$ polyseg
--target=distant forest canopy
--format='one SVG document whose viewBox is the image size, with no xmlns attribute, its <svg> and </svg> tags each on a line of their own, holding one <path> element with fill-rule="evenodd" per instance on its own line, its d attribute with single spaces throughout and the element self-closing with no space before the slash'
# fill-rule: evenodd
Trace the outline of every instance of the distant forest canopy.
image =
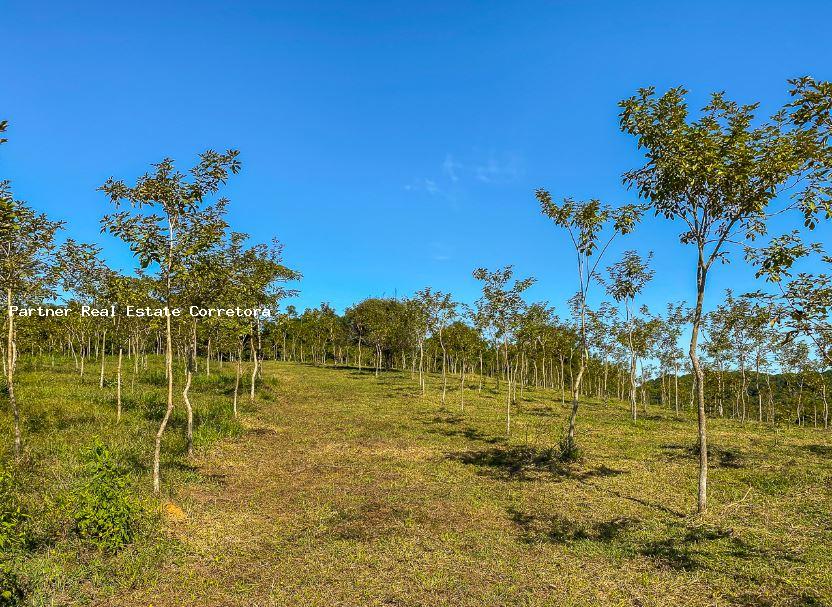
<svg viewBox="0 0 832 607">
<path fill-rule="evenodd" d="M 424 303 L 417 297 L 401 299 L 368 298 L 340 314 L 326 304 L 298 313 L 292 305 L 273 319 L 262 319 L 259 332 L 254 328 L 265 357 L 276 360 L 360 367 L 376 372 L 394 370 L 418 373 L 421 328 L 427 328 L 427 336 L 421 340 L 426 372 L 442 373 L 443 344 L 449 373 L 461 378 L 463 371 L 481 385 L 484 378 L 507 381 L 500 341 L 488 338 L 475 321 L 477 307 L 459 306 L 460 314 L 441 327 L 418 326 Z M 785 334 L 771 329 L 764 343 L 747 345 L 761 348 L 758 370 L 756 356 L 733 348 L 715 349 L 721 338 L 726 345 L 730 333 L 716 334 L 706 344 L 706 385 L 710 412 L 717 415 L 758 419 L 762 402 L 762 419 L 772 422 L 777 414 L 784 420 L 807 423 L 807 410 L 820 406 L 820 424 L 824 423 L 824 388 L 831 372 L 810 357 L 811 351 L 804 342 L 785 341 Z M 114 356 L 122 348 L 132 359 L 134 354 L 163 354 L 162 319 L 138 318 L 130 325 L 125 314 L 107 320 L 78 317 L 73 321 L 70 317 L 18 320 L 19 343 L 34 357 L 58 355 L 74 357 L 80 368 L 83 357 L 98 359 L 99 348 Z M 551 388 L 565 396 L 575 376 L 579 338 L 573 322 L 562 322 L 544 303 L 524 304 L 509 344 L 509 357 L 518 389 Z M 681 350 L 663 351 L 658 337 L 674 330 L 666 317 L 655 316 L 640 330 L 638 368 L 639 400 L 642 405 L 664 405 L 675 408 L 677 397 L 681 411 L 692 408 L 692 377 Z M 593 312 L 598 332 L 592 343 L 610 342 L 607 349 L 593 347 L 581 396 L 625 400 L 628 387 L 627 340 L 620 320 L 610 313 L 608 326 Z M 253 360 L 251 332 L 217 318 L 201 319 L 197 333 L 198 367 L 204 371 L 223 362 L 235 361 L 242 341 L 244 358 Z M 177 357 L 185 357 L 182 339 L 176 341 Z M 729 297 L 718 312 L 726 312 L 735 300 Z M 81 305 L 75 300 L 69 301 L 70 309 Z M 751 360 L 751 365 L 741 366 L 741 360 Z"/>
<path fill-rule="evenodd" d="M 681 86 L 659 95 L 650 87 L 619 103 L 621 130 L 634 137 L 645 164 L 622 175 L 637 202 L 614 207 L 597 200 L 556 199 L 547 189 L 534 192 L 542 213 L 553 222 L 553 233 L 573 244 L 577 271 L 572 277 L 576 292 L 557 316 L 550 302 L 527 302 L 524 294 L 535 278 L 515 278 L 513 266 L 472 271 L 482 287 L 482 297 L 466 305 L 428 286 L 407 299 L 368 298 L 339 314 L 326 304 L 300 313 L 291 306 L 269 318 L 131 318 L 89 319 L 76 314 L 63 318 L 15 318 L 7 312 L 4 365 L 8 398 L 15 413 L 15 445 L 19 452 L 19 412 L 14 395 L 14 370 L 19 356 L 32 355 L 27 364 L 44 364 L 43 357 L 70 355 L 83 375 L 86 361 L 99 354 L 127 355 L 137 370 L 148 353 L 166 356 L 167 412 L 156 439 L 154 486 L 158 492 L 160 439 L 174 406 L 175 360 L 183 366 L 190 452 L 193 414 L 188 395 L 192 374 L 245 357 L 252 362 L 252 398 L 263 358 L 370 368 L 377 374 L 390 369 L 409 371 L 425 393 L 424 373 L 442 373 L 442 404 L 458 381 L 463 396 L 466 379 L 480 391 L 488 379 L 505 388 L 506 433 L 525 390 L 549 388 L 572 407 L 561 449 L 566 459 L 577 453 L 576 430 L 581 398 L 628 400 L 634 422 L 650 403 L 697 413 L 700 467 L 698 508 L 705 509 L 707 472 L 707 415 L 828 427 L 827 373 L 832 364 L 832 274 L 796 272 L 797 262 L 811 257 L 822 270 L 832 262 L 821 246 L 806 239 L 813 228 L 832 217 L 832 84 L 803 77 L 790 82 L 791 101 L 767 120 L 756 117 L 757 104 L 740 105 L 717 92 L 701 111 L 691 113 Z M 279 309 L 301 273 L 284 265 L 280 241 L 250 245 L 248 235 L 233 230 L 222 188 L 241 168 L 238 150 L 205 151 L 186 173 L 166 158 L 131 184 L 111 177 L 98 189 L 111 210 L 101 218 L 102 229 L 126 243 L 140 266 L 133 277 L 121 274 L 103 263 L 100 246 L 57 239 L 64 227 L 14 196 L 7 181 L 0 188 L 0 281 L 8 306 L 36 306 L 63 296 L 69 306 L 228 307 Z M 695 302 L 669 302 L 664 311 L 648 310 L 639 300 L 645 286 L 653 280 L 652 255 L 629 249 L 618 259 L 608 259 L 612 241 L 636 232 L 646 213 L 668 220 L 679 229 L 680 246 L 696 248 L 698 255 L 689 277 L 696 288 Z M 717 309 L 704 310 L 708 275 L 742 251 L 757 269 L 760 291 L 739 295 L 729 291 Z M 781 235 L 769 235 L 769 218 L 788 214 L 801 219 L 805 229 Z"/>
</svg>

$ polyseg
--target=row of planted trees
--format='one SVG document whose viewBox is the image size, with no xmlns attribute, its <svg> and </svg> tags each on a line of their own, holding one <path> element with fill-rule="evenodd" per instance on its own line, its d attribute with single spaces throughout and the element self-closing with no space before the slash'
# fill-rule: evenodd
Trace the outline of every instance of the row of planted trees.
<svg viewBox="0 0 832 607">
<path fill-rule="evenodd" d="M 208 150 L 187 174 L 177 170 L 170 159 L 165 159 L 131 185 L 111 178 L 100 188 L 114 209 L 101 219 L 102 229 L 125 242 L 140 263 L 135 276 L 126 276 L 104 264 L 99 246 L 79 243 L 69 239 L 57 244 L 64 223 L 51 220 L 14 196 L 7 181 L 0 188 L 0 279 L 6 298 L 4 357 L 5 391 L 13 416 L 15 454 L 21 453 L 21 414 L 14 388 L 18 358 L 28 350 L 34 356 L 70 355 L 80 376 L 89 371 L 89 361 L 98 360 L 99 386 L 105 388 L 105 355 L 117 356 L 116 421 L 121 418 L 121 397 L 125 357 L 133 366 L 132 382 L 152 352 L 165 357 L 166 409 L 154 439 L 153 490 L 159 492 L 162 439 L 176 403 L 181 402 L 187 414 L 186 434 L 188 455 L 193 451 L 194 409 L 190 391 L 202 351 L 208 374 L 212 358 L 236 364 L 237 376 L 232 406 L 236 415 L 242 361 L 246 353 L 251 364 L 251 400 L 260 374 L 263 323 L 280 299 L 292 293 L 282 284 L 299 276 L 282 264 L 282 246 L 277 242 L 250 245 L 248 235 L 233 231 L 227 221 L 227 199 L 214 199 L 229 177 L 241 169 L 236 150 L 221 153 Z M 175 311 L 191 308 L 237 308 L 252 311 L 248 314 L 201 317 Z M 163 311 L 157 316 L 129 316 L 123 313 L 129 306 Z M 87 316 L 80 314 L 84 306 L 115 313 Z"/>
<path fill-rule="evenodd" d="M 562 447 L 565 457 L 575 453 L 581 397 L 617 397 L 629 401 L 632 418 L 656 399 L 678 412 L 688 403 L 697 412 L 699 465 L 698 510 L 705 509 L 707 496 L 707 419 L 710 414 L 805 424 L 810 402 L 813 424 L 828 423 L 825 380 L 831 361 L 832 278 L 822 268 L 831 262 L 820 244 L 806 243 L 798 231 L 767 239 L 771 217 L 795 214 L 809 231 L 832 216 L 831 84 L 806 78 L 790 82 L 792 100 L 766 121 L 756 117 L 757 105 L 740 105 L 717 93 L 697 115 L 691 116 L 682 87 L 658 96 L 651 87 L 621 102 L 620 130 L 635 137 L 646 164 L 624 174 L 624 183 L 638 195 L 636 203 L 616 206 L 597 201 L 556 200 L 545 188 L 536 192 L 540 208 L 572 243 L 576 257 L 576 291 L 559 319 L 548 303 L 527 303 L 523 296 L 535 279 L 515 279 L 511 265 L 494 271 L 480 268 L 472 274 L 482 284 L 482 297 L 468 307 L 429 287 L 405 299 L 370 298 L 356 304 L 340 315 L 325 304 L 300 314 L 292 308 L 272 320 L 258 315 L 245 321 L 160 318 L 156 324 L 115 319 L 109 328 L 68 319 L 54 332 L 44 324 L 16 329 L 14 316 L 8 314 L 5 362 L 7 393 L 15 415 L 16 449 L 20 447 L 19 414 L 13 390 L 19 335 L 31 330 L 30 349 L 68 350 L 82 371 L 91 352 L 126 352 L 135 361 L 152 350 L 166 356 L 167 411 L 155 440 L 154 487 L 159 490 L 159 445 L 174 404 L 174 359 L 184 362 L 182 397 L 192 432 L 191 380 L 203 359 L 206 374 L 212 361 L 241 360 L 247 342 L 255 380 L 266 349 L 277 359 L 371 367 L 376 375 L 386 368 L 409 369 L 424 393 L 426 373 L 440 373 L 444 403 L 452 380 L 464 388 L 467 375 L 481 387 L 485 376 L 505 385 L 506 432 L 511 432 L 513 407 L 524 390 L 545 386 L 571 395 L 571 407 Z M 137 277 L 124 277 L 105 267 L 96 248 L 68 241 L 59 248 L 54 243 L 62 225 L 34 212 L 2 185 L 0 225 L 3 246 L 0 277 L 8 308 L 67 297 L 76 304 L 145 300 L 164 307 L 245 305 L 274 309 L 287 292 L 280 283 L 298 275 L 281 264 L 279 244 L 246 246 L 247 236 L 231 231 L 226 221 L 227 200 L 214 200 L 221 186 L 240 169 L 236 150 L 220 154 L 209 150 L 186 175 L 166 159 L 132 185 L 110 178 L 101 189 L 115 208 L 102 219 L 102 229 L 125 241 L 140 262 Z M 662 313 L 651 313 L 639 300 L 653 277 L 650 255 L 629 249 L 616 261 L 608 261 L 613 241 L 638 231 L 644 216 L 651 214 L 680 226 L 679 239 L 694 252 L 691 270 L 695 301 L 669 304 Z M 736 297 L 731 293 L 713 311 L 704 310 L 709 275 L 736 254 L 744 254 L 770 288 Z M 808 257 L 816 271 L 796 273 L 796 264 Z"/>
<path fill-rule="evenodd" d="M 477 271 L 491 279 L 483 285 L 484 296 L 470 306 L 427 288 L 406 299 L 368 298 L 351 307 L 342 315 L 325 303 L 300 313 L 291 305 L 264 328 L 267 354 L 277 360 L 350 366 L 375 372 L 393 369 L 409 372 L 424 387 L 424 372 L 454 376 L 455 386 L 481 388 L 486 378 L 498 389 L 501 381 L 511 388 L 511 404 L 527 389 L 546 388 L 555 390 L 563 401 L 573 386 L 579 369 L 579 319 L 572 314 L 561 320 L 547 302 L 528 303 L 520 299 L 494 315 L 496 304 L 509 301 L 505 294 L 494 297 L 513 276 L 509 266 L 494 272 Z M 702 364 L 705 378 L 706 411 L 714 416 L 774 423 L 781 422 L 829 427 L 826 368 L 811 342 L 793 339 L 776 320 L 782 309 L 749 297 L 736 297 L 729 289 L 722 304 L 705 316 Z M 664 313 L 653 313 L 645 306 L 633 307 L 634 297 L 619 297 L 585 309 L 589 347 L 584 380 L 579 388 L 581 396 L 629 401 L 633 419 L 652 405 L 660 405 L 680 413 L 693 407 L 695 393 L 689 364 L 679 343 L 692 312 L 681 302 L 667 304 Z M 611 296 L 619 295 L 628 283 L 625 274 L 632 270 L 648 278 L 652 274 L 645 260 L 630 250 L 608 269 L 603 279 Z M 449 381 L 443 381 L 443 403 Z"/>
</svg>

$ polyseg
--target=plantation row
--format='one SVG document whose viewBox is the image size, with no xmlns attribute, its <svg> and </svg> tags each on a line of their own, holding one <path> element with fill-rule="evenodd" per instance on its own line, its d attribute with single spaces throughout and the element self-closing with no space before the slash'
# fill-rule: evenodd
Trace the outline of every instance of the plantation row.
<svg viewBox="0 0 832 607">
<path fill-rule="evenodd" d="M 474 270 L 483 296 L 469 306 L 428 287 L 405 299 L 366 299 L 339 315 L 327 305 L 298 314 L 291 305 L 278 315 L 281 300 L 295 293 L 285 285 L 301 275 L 283 264 L 280 242 L 250 245 L 248 235 L 234 231 L 228 222 L 228 200 L 217 196 L 227 180 L 241 169 L 237 151 L 206 151 L 186 174 L 166 158 L 132 184 L 110 177 L 99 189 L 112 208 L 101 220 L 102 229 L 125 242 L 140 264 L 135 276 L 122 275 L 102 262 L 100 247 L 58 238 L 63 226 L 13 196 L 8 182 L 0 190 L 0 283 L 6 295 L 4 362 L 6 392 L 13 418 L 15 455 L 21 456 L 23 408 L 15 395 L 15 370 L 21 355 L 71 355 L 81 375 L 92 356 L 101 360 L 100 385 L 104 387 L 104 352 L 118 357 L 117 386 L 120 401 L 124 356 L 136 367 L 149 352 L 165 355 L 166 408 L 153 441 L 153 488 L 160 492 L 162 439 L 177 402 L 185 405 L 187 454 L 193 451 L 194 411 L 189 393 L 197 370 L 232 361 L 238 365 L 232 406 L 236 412 L 243 357 L 251 361 L 249 398 L 254 399 L 264 357 L 372 367 L 376 374 L 387 368 L 410 369 L 425 392 L 425 373 L 441 373 L 443 403 L 453 382 L 464 388 L 467 374 L 481 385 L 485 376 L 506 384 L 505 422 L 509 434 L 518 392 L 537 387 L 555 388 L 573 404 L 559 452 L 566 461 L 576 457 L 581 395 L 628 399 L 633 420 L 656 400 L 680 413 L 687 405 L 698 412 L 699 511 L 707 507 L 707 415 L 806 424 L 809 405 L 812 425 L 829 425 L 825 375 L 832 360 L 830 317 L 832 283 L 827 273 L 791 273 L 798 260 L 812 258 L 817 268 L 831 262 L 819 245 L 805 242 L 797 231 L 767 239 L 769 218 L 794 213 L 808 231 L 832 216 L 831 84 L 806 78 L 791 82 L 792 100 L 767 121 L 755 117 L 756 105 L 740 105 L 717 93 L 697 116 L 689 116 L 684 89 L 675 88 L 660 96 L 647 88 L 621 103 L 620 128 L 635 137 L 647 160 L 643 167 L 624 173 L 624 183 L 638 195 L 638 203 L 612 207 L 597 200 L 557 202 L 546 189 L 535 192 L 542 212 L 573 245 L 576 257 L 575 293 L 558 317 L 548 302 L 528 303 L 523 297 L 534 278 L 515 279 L 513 267 Z M 619 260 L 607 260 L 612 241 L 633 233 L 648 213 L 681 225 L 680 243 L 697 247 L 697 265 L 690 272 L 697 291 L 695 302 L 672 302 L 660 313 L 641 307 L 639 297 L 652 278 L 651 255 L 628 249 Z M 707 313 L 703 308 L 709 273 L 736 254 L 744 254 L 758 269 L 762 291 L 737 297 L 728 292 L 723 305 Z M 14 310 L 53 304 L 59 300 L 69 309 L 243 309 L 269 311 L 248 315 L 116 315 L 16 316 Z M 686 349 L 679 343 L 686 329 L 691 333 Z"/>
</svg>

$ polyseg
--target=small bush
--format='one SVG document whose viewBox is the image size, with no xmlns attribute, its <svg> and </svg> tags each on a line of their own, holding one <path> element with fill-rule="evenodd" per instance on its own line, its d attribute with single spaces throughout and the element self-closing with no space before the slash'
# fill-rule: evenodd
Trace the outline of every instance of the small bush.
<svg viewBox="0 0 832 607">
<path fill-rule="evenodd" d="M 86 482 L 75 491 L 73 498 L 75 529 L 79 537 L 92 543 L 103 550 L 116 551 L 131 543 L 136 533 L 139 521 L 140 507 L 128 487 L 126 473 L 119 467 L 107 448 L 98 441 L 84 452 L 86 478 Z"/>
<path fill-rule="evenodd" d="M 23 604 L 26 593 L 22 582 L 15 571 L 11 563 L 4 561 L 0 561 L 0 607 L 16 607 Z"/>
<path fill-rule="evenodd" d="M 19 487 L 11 471 L 7 469 L 0 469 L 0 552 L 6 553 L 22 547 L 27 541 L 27 529 L 29 518 L 19 500 Z"/>
<path fill-rule="evenodd" d="M 583 456 L 583 452 L 574 442 L 570 442 L 566 437 L 559 442 L 558 452 L 559 460 L 564 463 L 574 463 L 580 461 Z"/>
</svg>

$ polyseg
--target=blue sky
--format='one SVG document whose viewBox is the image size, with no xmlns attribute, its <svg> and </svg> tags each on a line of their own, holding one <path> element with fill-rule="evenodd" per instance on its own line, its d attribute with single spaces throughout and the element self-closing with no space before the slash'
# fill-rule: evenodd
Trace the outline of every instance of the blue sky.
<svg viewBox="0 0 832 607">
<path fill-rule="evenodd" d="M 0 152 L 0 176 L 11 179 L 18 197 L 68 223 L 71 236 L 104 244 L 112 264 L 127 268 L 132 262 L 124 246 L 99 234 L 99 218 L 109 207 L 97 188 L 109 175 L 132 180 L 166 155 L 187 169 L 201 149 L 239 147 L 244 169 L 223 192 L 231 198 L 231 224 L 261 241 L 276 236 L 286 244 L 286 263 L 302 272 L 300 307 L 327 301 L 340 309 L 366 296 L 404 295 L 429 284 L 471 302 L 479 290 L 472 269 L 514 264 L 518 274 L 538 277 L 529 298 L 550 300 L 564 314 L 563 301 L 575 291 L 573 258 L 568 239 L 540 215 L 533 191 L 546 186 L 555 196 L 596 197 L 615 204 L 634 200 L 621 184 L 621 173 L 641 162 L 633 140 L 617 130 L 617 102 L 644 86 L 687 86 L 692 106 L 702 106 L 711 91 L 722 90 L 741 102 L 761 101 L 767 113 L 787 101 L 787 78 L 805 74 L 832 79 L 832 51 L 827 41 L 832 5 L 824 3 L 717 2 L 175 2 L 2 2 L 0 117 L 10 120 L 9 140 Z M 618 244 L 609 262 L 624 248 L 655 251 L 656 278 L 643 297 L 653 307 L 693 295 L 693 250 L 677 243 L 678 226 L 653 219 Z M 727 285 L 740 291 L 754 288 L 752 273 L 739 262 L 713 274 L 711 305 Z"/>
</svg>

